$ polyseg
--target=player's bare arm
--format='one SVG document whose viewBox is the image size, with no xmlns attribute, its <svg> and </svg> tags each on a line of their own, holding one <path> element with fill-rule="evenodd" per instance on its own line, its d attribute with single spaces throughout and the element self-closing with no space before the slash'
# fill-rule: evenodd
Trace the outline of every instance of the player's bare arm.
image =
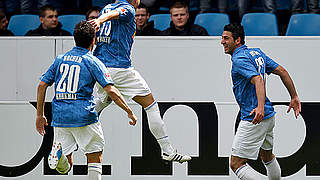
<svg viewBox="0 0 320 180">
<path fill-rule="evenodd" d="M 111 85 L 108 85 L 104 87 L 104 89 L 108 94 L 111 99 L 121 108 L 128 113 L 128 117 L 132 120 L 128 123 L 133 126 L 136 124 L 137 118 L 120 93 L 115 87 Z"/>
<path fill-rule="evenodd" d="M 46 126 L 48 125 L 46 117 L 44 115 L 44 107 L 46 91 L 48 86 L 45 82 L 41 81 L 40 82 L 38 86 L 37 95 L 37 113 L 36 124 L 36 128 L 40 135 L 44 136 L 46 132 L 45 131 L 44 126 Z"/>
<path fill-rule="evenodd" d="M 101 24 L 107 21 L 114 19 L 118 19 L 120 17 L 120 13 L 118 11 L 114 10 L 110 11 L 101 15 L 99 18 L 90 20 L 91 21 L 87 21 L 92 25 L 93 25 L 97 32 L 98 31 L 99 31 Z"/>
<path fill-rule="evenodd" d="M 258 75 L 251 78 L 250 82 L 255 85 L 256 93 L 257 97 L 258 105 L 256 108 L 251 111 L 250 115 L 253 115 L 251 114 L 255 113 L 255 116 L 252 121 L 253 124 L 257 124 L 261 122 L 264 116 L 264 109 L 266 93 L 265 89 L 265 85 L 264 81 L 260 75 Z"/>
<path fill-rule="evenodd" d="M 290 112 L 291 108 L 293 108 L 295 115 L 296 119 L 298 117 L 301 111 L 301 104 L 296 91 L 293 81 L 290 76 L 286 69 L 279 65 L 272 73 L 277 75 L 280 76 L 281 79 L 283 83 L 288 91 L 290 95 L 291 99 L 287 113 L 288 112 Z"/>
</svg>

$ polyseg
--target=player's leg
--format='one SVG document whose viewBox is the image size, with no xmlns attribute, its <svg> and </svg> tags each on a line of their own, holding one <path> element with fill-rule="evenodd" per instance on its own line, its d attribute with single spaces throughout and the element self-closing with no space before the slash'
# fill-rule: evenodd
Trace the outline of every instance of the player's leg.
<svg viewBox="0 0 320 180">
<path fill-rule="evenodd" d="M 190 156 L 178 154 L 177 152 L 172 146 L 169 140 L 168 134 L 167 134 L 164 122 L 161 117 L 160 114 L 159 108 L 157 103 L 154 99 L 151 93 L 145 96 L 136 96 L 132 99 L 139 104 L 145 109 L 148 119 L 149 128 L 153 135 L 156 139 L 160 146 L 162 151 L 162 155 L 163 159 L 170 161 L 177 161 L 181 163 L 187 161 L 191 160 Z"/>
<path fill-rule="evenodd" d="M 272 152 L 272 150 L 265 150 L 261 149 L 259 154 L 267 170 L 267 173 L 269 180 L 280 180 L 281 178 L 281 169 L 279 164 L 275 156 Z"/>
<path fill-rule="evenodd" d="M 239 179 L 244 180 L 258 180 L 260 179 L 258 175 L 247 163 L 248 159 L 244 158 L 242 158 L 235 156 L 231 155 L 231 157 L 230 166 L 233 171 Z"/>
<path fill-rule="evenodd" d="M 269 180 L 277 180 L 281 179 L 281 169 L 279 164 L 275 156 L 272 152 L 273 146 L 273 130 L 275 123 L 275 117 L 273 117 L 266 120 L 265 120 L 268 124 L 269 128 L 265 138 L 264 142 L 261 147 L 259 154 L 259 155 L 263 162 L 267 170 L 267 174 L 269 178 Z"/>
<path fill-rule="evenodd" d="M 102 154 L 104 147 L 105 142 L 101 124 L 102 123 L 99 122 L 92 124 L 76 129 L 73 132 L 74 136 L 79 147 L 84 153 L 87 157 L 88 169 L 88 178 L 91 180 L 101 180 L 102 168 Z"/>
<path fill-rule="evenodd" d="M 256 160 L 258 158 L 260 149 L 265 140 L 269 125 L 268 121 L 263 120 L 261 123 L 255 125 L 248 121 L 241 120 L 238 127 L 236 134 L 233 141 L 232 148 L 232 153 L 230 165 L 231 168 L 238 178 L 242 180 L 260 179 L 260 175 L 255 171 L 246 163 L 248 159 Z"/>
<path fill-rule="evenodd" d="M 102 170 L 102 152 L 96 152 L 92 153 L 88 153 L 86 154 L 87 158 L 88 168 L 88 179 L 91 180 L 101 180 Z"/>
<path fill-rule="evenodd" d="M 68 130 L 70 129 L 68 128 L 64 128 L 54 127 L 54 140 L 51 152 L 50 153 L 48 159 L 49 167 L 52 169 L 56 169 L 59 173 L 63 174 L 67 174 L 71 169 L 73 162 L 72 156 L 72 152 L 76 150 L 77 146 L 75 140 L 72 135 Z"/>
</svg>

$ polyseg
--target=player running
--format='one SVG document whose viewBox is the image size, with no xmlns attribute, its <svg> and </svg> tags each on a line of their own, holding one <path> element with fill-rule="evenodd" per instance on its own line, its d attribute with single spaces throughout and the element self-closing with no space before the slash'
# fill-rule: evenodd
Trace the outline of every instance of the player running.
<svg viewBox="0 0 320 180">
<path fill-rule="evenodd" d="M 259 154 L 266 168 L 268 176 L 270 180 L 279 180 L 281 177 L 281 170 L 275 156 L 272 152 L 273 148 L 273 131 L 275 123 L 275 112 L 271 102 L 266 96 L 265 81 L 266 83 L 266 75 L 272 73 L 278 75 L 289 92 L 291 99 L 288 112 L 293 108 L 296 118 L 301 111 L 301 105 L 292 80 L 287 71 L 280 65 L 274 61 L 258 48 L 246 48 L 244 37 L 244 30 L 242 26 L 238 24 L 229 24 L 224 27 L 221 43 L 224 47 L 224 53 L 232 55 L 232 70 L 231 70 L 233 85 L 233 90 L 236 100 L 240 107 L 241 119 L 240 123 L 233 141 L 230 166 L 240 180 L 258 180 L 259 176 L 247 163 L 248 159 L 256 160 Z"/>
</svg>

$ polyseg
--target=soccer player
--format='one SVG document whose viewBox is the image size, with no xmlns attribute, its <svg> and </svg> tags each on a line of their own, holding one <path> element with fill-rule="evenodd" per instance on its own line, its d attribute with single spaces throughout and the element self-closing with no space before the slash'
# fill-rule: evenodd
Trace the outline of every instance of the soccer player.
<svg viewBox="0 0 320 180">
<path fill-rule="evenodd" d="M 131 120 L 129 124 L 135 126 L 137 118 L 129 107 L 120 93 L 114 86 L 109 74 L 104 65 L 97 58 L 93 56 L 91 51 L 95 41 L 95 30 L 92 25 L 84 20 L 76 25 L 74 32 L 75 47 L 65 54 L 57 56 L 54 62 L 42 77 L 38 87 L 37 98 L 37 108 L 36 129 L 41 135 L 45 134 L 44 126 L 48 125 L 44 112 L 44 104 L 47 87 L 55 83 L 55 96 L 52 102 L 52 122 L 51 124 L 54 128 L 54 141 L 52 149 L 48 159 L 49 165 L 51 169 L 56 169 L 59 173 L 64 174 L 69 172 L 73 163 L 72 153 L 79 147 L 86 154 L 88 165 L 88 176 L 90 180 L 100 180 L 102 171 L 102 153 L 105 143 L 102 129 L 95 107 L 94 99 L 92 94 L 95 83 L 98 82 L 117 105 L 127 112 L 128 116 Z"/>
<path fill-rule="evenodd" d="M 223 45 L 225 53 L 231 55 L 232 64 L 232 68 L 231 72 L 233 84 L 233 90 L 236 100 L 240 107 L 241 121 L 239 125 L 233 141 L 230 166 L 240 180 L 258 180 L 259 176 L 247 163 L 248 159 L 256 160 L 259 154 L 266 168 L 268 176 L 270 180 L 279 180 L 281 177 L 281 169 L 272 151 L 273 147 L 273 130 L 275 123 L 275 112 L 271 102 L 266 96 L 266 90 L 265 85 L 266 79 L 266 75 L 272 73 L 279 76 L 291 96 L 291 100 L 289 105 L 288 112 L 293 108 L 296 117 L 301 113 L 301 105 L 293 82 L 287 71 L 280 65 L 274 61 L 258 48 L 248 48 L 245 44 L 244 30 L 242 26 L 238 24 L 229 24 L 224 27 L 221 43 Z"/>
<path fill-rule="evenodd" d="M 101 12 L 99 18 L 89 21 L 97 30 L 97 45 L 94 54 L 96 56 L 103 62 L 109 71 L 116 87 L 118 88 L 122 95 L 132 99 L 143 107 L 147 114 L 149 127 L 153 135 L 156 139 L 160 146 L 162 151 L 162 159 L 170 161 L 176 161 L 181 163 L 190 160 L 190 156 L 178 154 L 169 142 L 169 138 L 166 131 L 164 122 L 161 118 L 157 102 L 155 101 L 150 89 L 145 81 L 141 76 L 132 66 L 130 55 L 136 29 L 135 18 L 135 8 L 137 8 L 141 0 L 116 0 L 115 3 L 105 6 Z M 100 87 L 96 100 L 98 113 L 112 102 Z"/>
</svg>

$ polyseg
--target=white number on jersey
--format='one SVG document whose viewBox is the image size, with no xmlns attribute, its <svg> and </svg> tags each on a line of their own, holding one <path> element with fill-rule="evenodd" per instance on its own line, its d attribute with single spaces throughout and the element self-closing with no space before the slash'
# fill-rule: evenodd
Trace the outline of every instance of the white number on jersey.
<svg viewBox="0 0 320 180">
<path fill-rule="evenodd" d="M 60 68 L 60 72 L 62 75 L 62 76 L 60 80 L 57 85 L 56 91 L 61 92 L 75 93 L 77 92 L 79 80 L 80 70 L 80 66 L 78 65 L 72 65 L 71 64 L 70 69 L 68 64 L 61 64 Z M 67 76 L 68 76 L 68 83 L 67 85 L 65 81 Z"/>
</svg>

